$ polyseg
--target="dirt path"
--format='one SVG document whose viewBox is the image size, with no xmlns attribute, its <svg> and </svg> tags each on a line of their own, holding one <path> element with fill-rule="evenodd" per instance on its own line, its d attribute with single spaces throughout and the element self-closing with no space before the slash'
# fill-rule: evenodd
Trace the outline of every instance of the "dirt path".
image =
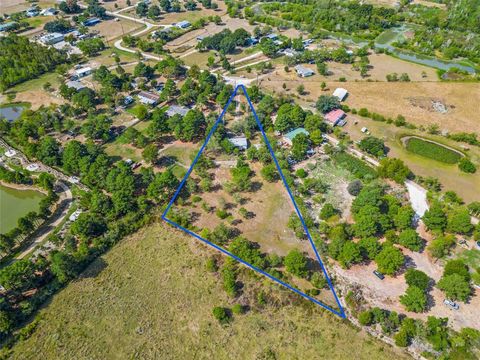
<svg viewBox="0 0 480 360">
<path fill-rule="evenodd" d="M 43 243 L 43 242 L 56 228 L 66 217 L 73 201 L 73 196 L 71 191 L 64 183 L 60 182 L 58 184 L 62 189 L 59 195 L 59 205 L 60 212 L 56 214 L 45 223 L 41 227 L 42 231 L 24 251 L 15 258 L 17 261 L 22 259 L 32 252 L 39 246 Z"/>
</svg>

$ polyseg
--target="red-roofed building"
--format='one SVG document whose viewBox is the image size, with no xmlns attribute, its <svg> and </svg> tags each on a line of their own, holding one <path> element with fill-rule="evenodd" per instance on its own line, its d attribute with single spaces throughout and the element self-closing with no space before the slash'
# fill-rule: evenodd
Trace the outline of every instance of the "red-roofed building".
<svg viewBox="0 0 480 360">
<path fill-rule="evenodd" d="M 340 109 L 336 109 L 331 111 L 324 116 L 325 121 L 332 125 L 333 126 L 342 126 L 346 124 L 346 122 L 344 119 L 346 115 L 344 111 Z"/>
</svg>

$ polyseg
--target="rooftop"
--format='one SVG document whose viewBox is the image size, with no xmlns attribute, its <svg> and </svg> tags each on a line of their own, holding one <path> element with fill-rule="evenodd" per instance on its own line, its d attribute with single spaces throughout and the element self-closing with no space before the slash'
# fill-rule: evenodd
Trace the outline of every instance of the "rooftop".
<svg viewBox="0 0 480 360">
<path fill-rule="evenodd" d="M 297 129 L 290 131 L 283 136 L 291 141 L 297 136 L 297 135 L 302 133 L 308 136 L 309 134 L 309 132 L 303 128 L 297 128 Z"/>
<path fill-rule="evenodd" d="M 166 112 L 166 114 L 170 117 L 171 117 L 178 114 L 184 117 L 189 110 L 189 109 L 185 107 L 176 105 L 173 105 L 169 107 L 169 108 Z"/>
<path fill-rule="evenodd" d="M 343 101 L 348 94 L 348 91 L 346 89 L 342 88 L 338 88 L 333 92 L 333 96 L 338 98 L 341 101 Z"/>
</svg>

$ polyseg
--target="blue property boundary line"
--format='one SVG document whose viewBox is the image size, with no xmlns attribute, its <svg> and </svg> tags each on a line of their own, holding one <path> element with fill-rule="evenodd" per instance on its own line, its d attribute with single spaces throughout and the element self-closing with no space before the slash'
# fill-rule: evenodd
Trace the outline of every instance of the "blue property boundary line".
<svg viewBox="0 0 480 360">
<path fill-rule="evenodd" d="M 162 215 L 163 220 L 221 252 L 233 258 L 241 263 L 265 276 L 300 295 L 305 298 L 343 318 L 347 317 L 335 291 L 332 283 L 324 265 L 321 259 L 303 218 L 296 203 L 292 193 L 288 185 L 265 132 L 252 104 L 244 85 L 238 85 L 234 90 L 227 102 L 222 112 L 210 130 L 205 141 L 197 154 L 167 207 Z M 237 93 L 238 89 L 242 90 L 247 100 L 267 146 L 277 168 L 298 216 L 319 263 L 332 293 L 339 308 L 339 311 L 334 309 L 277 278 L 257 267 L 245 261 L 232 253 L 205 239 L 171 220 L 166 217 L 191 173 L 198 160 L 216 129 L 223 118 L 230 104 Z"/>
</svg>

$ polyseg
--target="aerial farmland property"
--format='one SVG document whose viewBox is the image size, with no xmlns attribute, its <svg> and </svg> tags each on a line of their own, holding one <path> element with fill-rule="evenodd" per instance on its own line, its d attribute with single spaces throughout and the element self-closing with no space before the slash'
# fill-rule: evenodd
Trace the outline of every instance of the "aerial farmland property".
<svg viewBox="0 0 480 360">
<path fill-rule="evenodd" d="M 303 359 L 480 359 L 480 114 L 480 0 L 348 1 L 136 0 L 37 1 L 5 0 L 0 5 L 0 359 L 102 359 L 125 358 L 180 359 L 200 358 Z"/>
</svg>

